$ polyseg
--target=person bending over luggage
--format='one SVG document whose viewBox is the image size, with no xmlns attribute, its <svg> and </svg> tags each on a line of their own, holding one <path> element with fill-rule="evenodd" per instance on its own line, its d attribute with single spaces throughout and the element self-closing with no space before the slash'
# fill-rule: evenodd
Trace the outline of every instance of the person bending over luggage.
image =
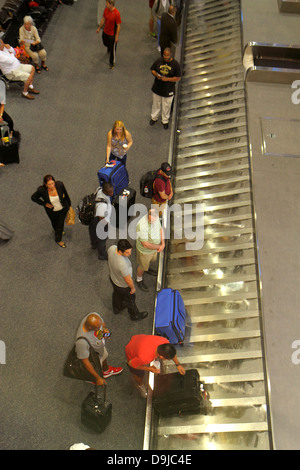
<svg viewBox="0 0 300 470">
<path fill-rule="evenodd" d="M 117 120 L 114 124 L 112 129 L 108 132 L 107 139 L 106 159 L 106 163 L 108 163 L 112 160 L 116 160 L 122 162 L 125 166 L 127 158 L 127 153 L 133 143 L 132 137 L 129 131 L 125 127 L 122 121 Z"/>
<path fill-rule="evenodd" d="M 44 178 L 43 185 L 38 187 L 37 191 L 31 196 L 32 201 L 40 205 L 44 206 L 46 212 L 50 220 L 55 233 L 55 240 L 58 245 L 63 248 L 67 248 L 65 244 L 62 240 L 65 219 L 68 211 L 71 205 L 71 201 L 63 183 L 59 181 L 56 181 L 52 175 L 46 175 Z"/>
<path fill-rule="evenodd" d="M 142 334 L 132 336 L 131 340 L 125 347 L 125 352 L 127 360 L 127 364 L 132 374 L 139 391 L 143 397 L 147 397 L 147 391 L 143 381 L 145 372 L 152 372 L 156 374 L 160 374 L 160 368 L 155 367 L 155 365 L 149 365 L 156 359 L 163 360 L 173 360 L 180 374 L 185 376 L 185 370 L 178 360 L 175 347 L 169 343 L 169 342 L 166 338 L 156 335 L 148 335 Z"/>
<path fill-rule="evenodd" d="M 110 334 L 102 317 L 97 312 L 92 312 L 84 317 L 80 324 L 76 334 L 76 352 L 78 359 L 82 360 L 85 367 L 95 378 L 95 383 L 100 386 L 107 384 L 104 380 L 113 375 L 118 375 L 123 371 L 122 367 L 116 367 L 108 366 L 107 360 L 108 354 L 105 345 L 105 337 L 109 337 Z M 103 374 L 103 378 L 97 373 L 89 360 L 90 352 L 90 345 L 98 355 Z M 77 339 L 81 337 L 87 338 L 88 342 L 84 339 Z"/>
<path fill-rule="evenodd" d="M 15 81 L 19 81 L 24 82 L 24 86 L 22 96 L 27 99 L 33 100 L 35 98 L 29 93 L 38 94 L 40 92 L 33 87 L 33 82 L 35 71 L 34 65 L 28 64 L 21 64 L 19 60 L 15 56 L 15 51 L 9 44 L 5 44 L 0 38 L 0 69 L 5 77 L 9 80 Z"/>
</svg>

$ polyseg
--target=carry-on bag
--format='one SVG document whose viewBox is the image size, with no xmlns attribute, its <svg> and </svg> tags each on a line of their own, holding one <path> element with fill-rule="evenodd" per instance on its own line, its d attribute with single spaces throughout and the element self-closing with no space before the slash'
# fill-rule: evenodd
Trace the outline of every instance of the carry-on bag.
<svg viewBox="0 0 300 470">
<path fill-rule="evenodd" d="M 85 425 L 90 429 L 95 431 L 99 433 L 103 432 L 111 421 L 112 413 L 112 404 L 106 401 L 106 385 L 104 385 L 104 392 L 102 398 L 99 390 L 101 387 L 95 385 L 95 392 L 90 392 L 86 398 L 83 402 L 81 408 L 81 422 Z"/>
<path fill-rule="evenodd" d="M 111 224 L 118 228 L 123 228 L 127 224 L 130 217 L 128 214 L 130 207 L 134 205 L 136 200 L 136 191 L 132 188 L 125 188 L 122 193 L 113 199 L 112 203 L 115 210 L 115 215 L 111 217 Z"/>
<path fill-rule="evenodd" d="M 170 288 L 166 288 L 157 293 L 155 316 L 155 333 L 165 337 L 169 340 L 171 344 L 182 344 L 185 336 L 186 322 L 186 311 L 182 297 L 178 290 L 174 290 Z"/>
<path fill-rule="evenodd" d="M 111 161 L 107 164 L 98 171 L 98 177 L 100 186 L 102 187 L 104 182 L 109 182 L 113 185 L 114 191 L 114 196 L 118 196 L 124 189 L 128 187 L 129 183 L 129 178 L 127 170 L 124 164 L 118 161 Z"/>
<path fill-rule="evenodd" d="M 63 371 L 63 375 L 66 377 L 75 379 L 80 380 L 94 382 L 95 378 L 86 368 L 82 360 L 77 357 L 76 348 L 76 344 L 75 344 L 69 354 L 65 363 Z M 78 337 L 76 341 L 80 339 L 84 339 L 90 346 L 89 351 L 89 360 L 96 372 L 102 377 L 102 370 L 99 359 L 99 356 L 89 342 L 87 338 L 83 337 Z"/>
<path fill-rule="evenodd" d="M 99 187 L 91 194 L 87 195 L 81 199 L 76 209 L 77 215 L 80 222 L 84 225 L 90 225 L 91 222 L 94 217 L 95 213 L 96 204 L 99 202 L 103 202 L 107 204 L 107 200 L 98 196 Z"/>
<path fill-rule="evenodd" d="M 197 369 L 191 369 L 186 371 L 185 375 L 181 375 L 179 372 L 167 374 L 163 374 L 155 375 L 154 389 L 153 394 L 153 406 L 156 411 L 162 415 L 167 415 L 198 412 L 206 414 L 211 406 L 209 394 L 204 388 L 204 384 L 200 381 L 200 377 Z"/>
<path fill-rule="evenodd" d="M 0 145 L 0 163 L 6 164 L 15 163 L 19 163 L 19 152 L 20 132 L 14 132 L 12 137 L 10 137 L 10 132 L 8 126 L 4 125 L 1 125 L 0 130 L 1 134 Z"/>
<path fill-rule="evenodd" d="M 152 170 L 154 171 L 149 171 L 142 176 L 140 180 L 140 192 L 141 196 L 148 198 L 152 198 L 153 197 L 154 189 L 154 180 L 157 178 L 162 179 L 164 182 L 165 180 L 162 176 L 157 174 L 159 170 Z"/>
</svg>

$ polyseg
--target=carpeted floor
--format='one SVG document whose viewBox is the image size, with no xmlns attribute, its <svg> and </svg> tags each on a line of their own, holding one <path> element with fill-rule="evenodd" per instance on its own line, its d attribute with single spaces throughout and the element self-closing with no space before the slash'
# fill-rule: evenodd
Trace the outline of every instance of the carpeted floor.
<svg viewBox="0 0 300 470">
<path fill-rule="evenodd" d="M 107 56 L 100 37 L 96 33 L 97 0 L 78 0 L 73 6 L 59 5 L 43 37 L 43 43 L 47 51 L 49 72 L 43 72 L 35 79 L 35 87 L 41 91 L 33 102 L 22 99 L 19 88 L 14 86 L 8 91 L 6 109 L 15 122 L 15 128 L 21 132 L 20 164 L 8 165 L 0 169 L 0 194 L 1 220 L 15 232 L 13 239 L 0 247 L 1 295 L 0 337 L 6 348 L 6 364 L 0 364 L 0 391 L 1 397 L 0 426 L 0 449 L 66 449 L 75 442 L 83 442 L 97 449 L 141 449 L 143 441 L 145 402 L 132 386 L 125 362 L 124 347 L 133 334 L 152 332 L 153 312 L 155 293 L 155 278 L 147 277 L 151 290 L 148 294 L 137 293 L 137 302 L 140 307 L 149 311 L 149 317 L 138 323 L 131 322 L 126 311 L 115 317 L 110 306 L 112 290 L 108 277 L 107 263 L 98 261 L 96 254 L 90 247 L 88 229 L 77 222 L 75 226 L 66 228 L 65 240 L 67 247 L 64 251 L 55 244 L 50 223 L 43 209 L 31 201 L 30 196 L 42 182 L 43 176 L 49 173 L 65 183 L 74 208 L 84 195 L 94 190 L 97 185 L 97 171 L 104 164 L 107 134 L 116 119 L 121 119 L 132 134 L 134 143 L 128 155 L 127 165 L 132 186 L 137 190 L 137 202 L 149 203 L 139 195 L 139 180 L 143 173 L 155 168 L 168 159 L 170 131 L 164 130 L 160 122 L 151 128 L 148 123 L 150 118 L 152 76 L 149 68 L 157 57 L 156 42 L 148 37 L 149 7 L 146 1 L 118 0 L 117 5 L 123 19 L 115 70 L 109 70 Z M 122 375 L 108 379 L 108 399 L 113 403 L 113 415 L 111 423 L 104 434 L 98 435 L 85 428 L 80 421 L 81 403 L 91 389 L 90 385 L 62 377 L 62 370 L 65 359 L 72 345 L 76 329 L 83 316 L 92 311 L 102 313 L 112 333 L 111 339 L 107 343 L 110 364 L 125 367 Z M 135 250 L 131 259 L 135 270 Z"/>
</svg>

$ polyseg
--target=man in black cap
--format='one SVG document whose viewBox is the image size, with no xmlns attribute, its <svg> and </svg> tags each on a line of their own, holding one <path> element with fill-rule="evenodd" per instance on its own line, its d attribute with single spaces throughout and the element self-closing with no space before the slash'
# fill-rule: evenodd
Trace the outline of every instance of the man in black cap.
<svg viewBox="0 0 300 470">
<path fill-rule="evenodd" d="M 161 215 L 165 208 L 168 201 L 172 199 L 173 195 L 173 191 L 171 181 L 170 179 L 172 174 L 172 169 L 171 165 L 167 162 L 163 162 L 160 168 L 157 173 L 153 183 L 153 194 L 151 203 L 157 205 L 158 205 L 159 215 Z"/>
<path fill-rule="evenodd" d="M 172 103 L 175 93 L 175 88 L 176 82 L 180 81 L 181 77 L 181 71 L 179 63 L 174 59 L 173 59 L 169 48 L 166 48 L 163 52 L 163 56 L 155 61 L 151 67 L 151 72 L 154 76 L 156 78 L 152 87 L 153 97 L 150 125 L 154 125 L 157 120 L 160 113 L 161 112 L 163 128 L 168 129 L 169 121 Z"/>
</svg>

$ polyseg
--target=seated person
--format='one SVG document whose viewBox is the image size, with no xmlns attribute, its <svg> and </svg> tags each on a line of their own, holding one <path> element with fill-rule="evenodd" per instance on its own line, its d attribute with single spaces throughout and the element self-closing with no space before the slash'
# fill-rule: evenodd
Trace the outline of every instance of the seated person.
<svg viewBox="0 0 300 470">
<path fill-rule="evenodd" d="M 40 94 L 33 86 L 33 80 L 35 72 L 34 66 L 29 64 L 21 64 L 19 60 L 15 56 L 15 52 L 13 48 L 8 44 L 4 44 L 0 38 L 0 69 L 5 77 L 9 80 L 16 81 L 20 81 L 24 82 L 24 88 L 22 94 L 23 97 L 27 99 L 33 100 L 35 98 L 28 92 L 35 94 Z"/>
<path fill-rule="evenodd" d="M 48 72 L 48 68 L 46 64 L 46 59 L 47 55 L 46 51 L 41 44 L 41 40 L 36 27 L 35 28 L 33 20 L 31 16 L 25 16 L 23 20 L 23 24 L 19 30 L 19 39 L 20 45 L 24 44 L 25 52 L 29 55 L 32 60 L 35 67 L 37 73 L 41 73 L 39 66 L 39 58 L 41 61 L 41 67 Z M 36 46 L 40 43 L 40 49 L 36 51 L 32 50 L 31 46 Z"/>
</svg>

